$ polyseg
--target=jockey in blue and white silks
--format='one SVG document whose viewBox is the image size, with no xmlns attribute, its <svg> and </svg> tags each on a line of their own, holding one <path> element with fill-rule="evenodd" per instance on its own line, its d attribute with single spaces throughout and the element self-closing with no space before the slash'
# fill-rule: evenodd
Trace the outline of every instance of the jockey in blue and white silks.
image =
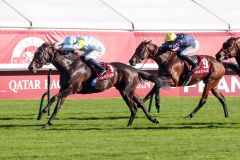
<svg viewBox="0 0 240 160">
<path fill-rule="evenodd" d="M 199 43 L 197 39 L 195 39 L 195 37 L 189 34 L 185 34 L 181 33 L 180 34 L 176 34 L 172 32 L 168 32 L 170 33 L 167 33 L 165 39 L 165 43 L 163 44 L 162 45 L 163 48 L 168 49 L 173 49 L 177 48 L 177 50 L 176 50 L 179 54 L 179 56 L 188 62 L 192 65 L 192 70 L 196 70 L 198 67 L 198 65 L 187 55 L 190 53 L 192 53 L 198 50 L 199 46 Z"/>
<path fill-rule="evenodd" d="M 105 71 L 104 67 L 94 60 L 97 58 L 104 56 L 105 52 L 105 48 L 103 44 L 98 40 L 90 36 L 77 36 L 75 37 L 71 36 L 67 36 L 61 46 L 63 50 L 80 50 L 84 52 L 81 56 L 81 58 L 82 60 L 93 68 L 97 70 L 100 74 L 100 75 L 104 75 L 106 71 Z"/>
</svg>

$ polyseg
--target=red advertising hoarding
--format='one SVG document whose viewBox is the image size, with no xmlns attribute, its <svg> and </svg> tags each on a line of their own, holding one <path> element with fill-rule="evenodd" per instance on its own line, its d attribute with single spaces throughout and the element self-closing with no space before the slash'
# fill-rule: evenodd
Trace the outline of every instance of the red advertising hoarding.
<svg viewBox="0 0 240 160">
<path fill-rule="evenodd" d="M 154 43 L 159 44 L 163 43 L 165 33 L 161 32 L 124 32 L 84 31 L 64 31 L 60 30 L 56 31 L 38 30 L 0 30 L 0 64 L 28 64 L 31 60 L 36 49 L 38 47 L 45 41 L 54 42 L 63 41 L 67 35 L 71 35 L 75 36 L 80 35 L 87 35 L 92 36 L 100 40 L 105 45 L 106 51 L 104 57 L 98 59 L 98 61 L 111 62 L 116 61 L 128 64 L 128 60 L 130 59 L 139 43 L 144 40 L 152 40 Z M 47 71 L 45 75 L 15 75 L 10 72 L 7 76 L 5 70 L 5 73 L 0 72 L 0 99 L 13 99 L 40 98 L 42 94 L 46 91 L 47 83 Z M 225 41 L 229 38 L 230 34 L 226 32 L 191 32 L 200 42 L 200 47 L 196 54 L 202 54 L 214 56 L 221 47 L 224 41 Z M 197 96 L 202 94 L 203 83 L 201 83 L 188 87 L 184 87 L 172 88 L 167 90 L 161 89 L 161 96 Z M 228 95 L 235 96 L 239 95 L 240 82 L 238 77 L 234 75 L 226 75 L 220 82 L 218 87 L 223 94 L 227 96 Z M 86 98 L 119 97 L 120 95 L 116 89 L 113 88 L 102 93 L 86 95 L 74 95 L 70 98 Z M 151 89 L 153 84 L 147 81 L 146 83 L 139 85 L 137 91 L 139 95 L 144 96 Z M 52 95 L 57 93 L 59 89 L 58 80 L 58 75 L 51 75 L 51 91 Z M 231 33 L 231 35 L 240 36 L 240 33 Z M 155 63 L 150 60 L 146 63 Z M 28 72 L 27 69 L 24 71 Z"/>
</svg>

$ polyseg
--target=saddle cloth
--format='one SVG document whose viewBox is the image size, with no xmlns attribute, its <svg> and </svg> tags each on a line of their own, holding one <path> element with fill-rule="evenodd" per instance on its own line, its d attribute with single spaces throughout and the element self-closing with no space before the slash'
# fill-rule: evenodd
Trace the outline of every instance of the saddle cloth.
<svg viewBox="0 0 240 160">
<path fill-rule="evenodd" d="M 190 57 L 198 64 L 199 68 L 194 71 L 194 74 L 198 74 L 197 75 L 209 73 L 209 63 L 207 59 L 208 58 L 203 57 L 205 56 L 199 56 L 195 55 Z M 191 70 L 191 66 L 188 62 L 184 61 L 188 69 Z"/>
<path fill-rule="evenodd" d="M 101 65 L 105 68 L 106 72 L 102 77 L 96 70 L 94 70 L 96 74 L 98 77 L 98 79 L 99 81 L 109 79 L 115 76 L 114 69 L 112 65 L 108 63 L 106 63 L 100 62 Z"/>
</svg>

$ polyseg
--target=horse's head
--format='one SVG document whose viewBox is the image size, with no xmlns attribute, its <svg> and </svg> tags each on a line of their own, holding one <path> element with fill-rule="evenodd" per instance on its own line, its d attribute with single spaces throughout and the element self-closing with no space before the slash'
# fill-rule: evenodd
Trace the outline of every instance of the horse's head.
<svg viewBox="0 0 240 160">
<path fill-rule="evenodd" d="M 236 37 L 232 37 L 230 38 L 224 43 L 223 44 L 222 48 L 220 50 L 215 56 L 218 61 L 222 61 L 230 58 L 235 57 L 239 54 L 240 54 L 240 43 L 237 41 L 240 37 L 234 38 Z"/>
<path fill-rule="evenodd" d="M 151 57 L 148 56 L 153 52 L 154 48 L 154 45 L 150 42 L 152 41 L 143 41 L 136 49 L 134 54 L 129 61 L 130 65 L 134 66 L 142 61 L 147 59 Z"/>
<path fill-rule="evenodd" d="M 45 43 L 44 43 L 38 48 L 34 54 L 34 56 L 31 62 L 28 67 L 28 70 L 33 72 L 36 73 L 38 69 L 40 69 L 43 65 L 47 65 L 51 63 L 53 61 L 54 55 L 54 46 L 48 42 L 47 42 Z"/>
</svg>

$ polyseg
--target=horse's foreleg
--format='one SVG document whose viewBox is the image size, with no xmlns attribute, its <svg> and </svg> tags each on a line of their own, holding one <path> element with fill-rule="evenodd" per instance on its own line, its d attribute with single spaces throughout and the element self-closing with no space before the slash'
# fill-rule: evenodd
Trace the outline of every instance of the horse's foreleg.
<svg viewBox="0 0 240 160">
<path fill-rule="evenodd" d="M 155 95 L 155 103 L 158 114 L 160 111 L 160 89 L 157 89 Z"/>
<path fill-rule="evenodd" d="M 56 99 L 56 98 L 54 95 L 50 100 L 46 106 L 39 114 L 37 118 L 37 120 L 41 120 L 44 114 L 47 113 L 48 110 Z"/>
<path fill-rule="evenodd" d="M 213 89 L 212 87 L 212 91 L 211 89 L 213 95 L 218 98 L 218 99 L 222 105 L 223 107 L 225 117 L 228 117 L 228 111 L 225 99 L 224 97 L 215 86 Z"/>
<path fill-rule="evenodd" d="M 52 123 L 56 116 L 57 112 L 59 112 L 60 109 L 63 103 L 65 98 L 60 97 L 58 100 L 54 110 L 50 118 L 47 123 L 43 128 L 47 128 L 48 126 L 52 125 Z"/>
<path fill-rule="evenodd" d="M 150 97 L 154 95 L 159 87 L 155 84 L 154 86 L 148 94 L 144 97 L 143 102 L 146 102 Z"/>
<path fill-rule="evenodd" d="M 46 128 L 50 125 L 51 125 L 53 121 L 60 109 L 63 103 L 65 98 L 69 95 L 73 93 L 72 89 L 68 88 L 68 89 L 63 90 L 58 93 L 58 94 L 54 96 L 58 101 L 54 110 L 49 120 L 45 126 L 43 127 Z"/>
<path fill-rule="evenodd" d="M 133 98 L 134 100 L 137 104 L 143 111 L 149 120 L 153 122 L 154 123 L 159 123 L 159 121 L 151 116 L 149 113 L 148 111 L 147 113 L 147 110 L 144 104 L 137 95 L 134 95 Z"/>
</svg>

